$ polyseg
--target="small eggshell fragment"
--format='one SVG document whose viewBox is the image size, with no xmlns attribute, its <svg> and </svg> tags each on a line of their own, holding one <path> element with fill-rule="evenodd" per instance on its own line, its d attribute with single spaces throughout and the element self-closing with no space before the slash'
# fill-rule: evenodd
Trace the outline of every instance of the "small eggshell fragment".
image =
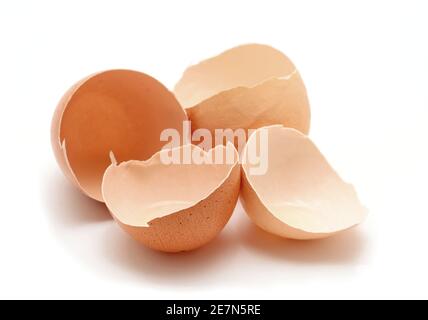
<svg viewBox="0 0 428 320">
<path fill-rule="evenodd" d="M 159 82 L 146 74 L 129 70 L 111 70 L 92 75 L 75 84 L 61 99 L 53 116 L 51 134 L 52 145 L 57 161 L 65 175 L 84 193 L 90 197 L 99 201 L 103 201 L 101 193 L 101 184 L 104 171 L 111 163 L 109 156 L 110 150 L 114 153 L 118 161 L 124 161 L 132 159 L 144 160 L 149 158 L 161 149 L 165 142 L 160 141 L 160 134 L 164 129 L 171 128 L 182 131 L 182 122 L 187 119 L 185 112 L 172 93 Z"/>
<path fill-rule="evenodd" d="M 332 168 L 324 157 L 309 138 L 296 130 L 279 126 L 271 126 L 258 129 L 251 135 L 243 152 L 241 199 L 246 212 L 255 224 L 270 233 L 287 238 L 305 240 L 328 237 L 357 225 L 363 221 L 366 216 L 366 210 L 361 204 L 353 187 L 342 180 Z M 262 143 L 266 143 L 262 138 L 263 129 L 267 139 L 267 171 L 264 175 L 251 174 L 252 163 L 250 150 L 263 150 Z M 262 153 L 257 157 L 263 157 Z"/>
<path fill-rule="evenodd" d="M 150 159 L 146 161 L 130 161 L 118 164 L 113 164 L 106 170 L 102 186 L 103 196 L 107 206 L 115 219 L 123 229 L 139 242 L 153 249 L 166 252 L 176 252 L 193 250 L 202 246 L 212 240 L 224 227 L 230 218 L 239 196 L 240 186 L 240 174 L 239 155 L 231 143 L 226 146 L 220 145 L 207 152 L 194 145 L 187 145 L 173 149 L 165 149 L 157 153 Z M 193 163 L 166 163 L 161 159 L 172 151 L 181 153 L 180 157 L 189 152 L 198 153 L 209 159 L 214 159 L 215 154 L 222 156 L 228 155 L 230 161 L 197 164 Z"/>
<path fill-rule="evenodd" d="M 254 44 L 235 47 L 215 57 L 204 61 L 187 69 L 173 91 L 181 104 L 185 108 L 192 123 L 192 130 L 208 129 L 213 133 L 215 129 L 254 129 L 264 126 L 279 124 L 296 129 L 306 134 L 309 130 L 310 124 L 310 109 L 305 87 L 299 73 L 293 63 L 281 52 L 269 46 Z"/>
</svg>

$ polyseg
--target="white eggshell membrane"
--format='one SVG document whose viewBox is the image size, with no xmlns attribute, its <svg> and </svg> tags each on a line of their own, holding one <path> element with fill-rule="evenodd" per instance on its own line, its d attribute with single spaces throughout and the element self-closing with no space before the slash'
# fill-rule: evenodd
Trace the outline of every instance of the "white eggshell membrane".
<svg viewBox="0 0 428 320">
<path fill-rule="evenodd" d="M 283 237 L 295 239 L 314 239 L 327 237 L 339 232 L 350 228 L 362 222 L 366 215 L 366 210 L 361 204 L 353 187 L 341 179 L 314 144 L 308 137 L 296 130 L 279 126 L 262 127 L 252 134 L 243 153 L 243 170 L 241 198 L 245 209 L 252 220 L 260 227 L 269 232 Z M 250 148 L 260 148 L 261 138 L 261 130 L 266 130 L 268 138 L 268 169 L 265 175 L 250 175 L 250 169 L 249 152 Z"/>
<path fill-rule="evenodd" d="M 130 161 L 117 164 L 113 163 L 106 171 L 103 179 L 102 190 L 104 201 L 114 217 L 124 229 L 140 242 L 154 249 L 169 252 L 175 252 L 191 250 L 199 247 L 213 239 L 223 228 L 231 216 L 239 195 L 240 183 L 240 174 L 239 157 L 236 150 L 231 143 L 226 146 L 219 146 L 207 152 L 194 145 L 186 145 L 178 148 L 160 151 L 147 161 Z M 186 154 L 196 153 L 207 159 L 212 159 L 213 163 L 209 164 L 191 164 L 175 163 L 165 164 L 162 157 L 173 152 L 179 152 L 180 160 L 184 159 Z M 232 160 L 228 163 L 216 163 L 213 160 L 222 158 L 223 162 L 227 155 Z"/>
<path fill-rule="evenodd" d="M 204 61 L 187 69 L 175 87 L 174 93 L 180 103 L 184 107 L 191 121 L 193 130 L 201 128 L 210 130 L 221 129 L 255 129 L 266 125 L 280 124 L 297 129 L 304 133 L 309 132 L 310 122 L 310 109 L 305 86 L 294 64 L 281 52 L 269 46 L 257 44 L 249 44 L 233 48 L 213 58 Z"/>
</svg>

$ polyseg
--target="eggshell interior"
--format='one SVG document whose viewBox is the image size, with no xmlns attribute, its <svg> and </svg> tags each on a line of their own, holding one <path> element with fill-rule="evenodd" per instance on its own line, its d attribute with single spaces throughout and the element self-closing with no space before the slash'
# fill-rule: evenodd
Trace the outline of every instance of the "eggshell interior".
<svg viewBox="0 0 428 320">
<path fill-rule="evenodd" d="M 217 56 L 190 67 L 186 70 L 173 91 L 179 101 L 186 109 L 194 130 L 201 128 L 208 129 L 212 131 L 219 128 L 244 129 L 255 129 L 265 125 L 280 124 L 297 129 L 304 133 L 309 132 L 310 122 L 310 109 L 305 86 L 294 64 L 281 52 L 269 46 L 256 44 L 248 44 L 231 49 Z"/>
<path fill-rule="evenodd" d="M 106 168 L 111 164 L 109 153 L 113 151 L 118 161 L 124 161 L 132 159 L 145 160 L 161 149 L 165 142 L 160 141 L 160 133 L 167 128 L 173 128 L 181 132 L 182 128 L 182 121 L 187 119 L 185 112 L 172 93 L 167 90 L 161 83 L 149 76 L 139 72 L 127 70 L 112 70 L 93 75 L 81 81 L 70 89 L 59 103 L 52 122 L 52 144 L 57 160 L 67 177 L 86 194 L 96 200 L 103 201 L 101 193 L 101 181 Z"/>
<path fill-rule="evenodd" d="M 216 152 L 223 160 L 228 155 L 230 159 L 229 163 L 195 164 L 182 164 L 177 163 L 165 164 L 162 160 L 162 155 L 174 151 L 168 150 L 162 150 L 147 161 L 130 161 L 118 164 L 113 164 L 106 170 L 103 181 L 103 196 L 110 211 L 121 226 L 137 240 L 154 249 L 170 252 L 191 250 L 200 247 L 214 238 L 223 228 L 229 219 L 237 202 L 240 186 L 240 169 L 237 152 L 233 145 L 229 144 L 206 152 L 194 145 L 187 145 L 173 150 L 180 152 L 181 160 L 190 152 L 198 154 L 205 158 L 214 159 Z"/>
<path fill-rule="evenodd" d="M 243 153 L 243 170 L 242 199 L 243 205 L 251 219 L 259 226 L 267 231 L 284 237 L 298 239 L 313 239 L 326 237 L 350 228 L 362 222 L 366 215 L 366 210 L 361 204 L 353 187 L 341 179 L 314 144 L 309 138 L 296 130 L 279 126 L 272 126 L 259 129 L 251 136 Z M 268 169 L 266 175 L 250 175 L 249 149 L 260 150 L 261 136 L 261 130 L 268 130 Z"/>
</svg>

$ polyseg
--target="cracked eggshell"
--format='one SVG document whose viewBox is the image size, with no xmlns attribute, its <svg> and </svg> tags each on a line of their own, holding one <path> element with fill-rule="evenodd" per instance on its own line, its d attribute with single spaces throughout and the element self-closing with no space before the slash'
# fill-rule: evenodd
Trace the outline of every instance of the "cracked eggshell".
<svg viewBox="0 0 428 320">
<path fill-rule="evenodd" d="M 165 143 L 160 141 L 160 133 L 167 128 L 173 128 L 181 132 L 182 128 L 182 122 L 187 119 L 185 112 L 171 92 L 155 79 L 143 73 L 129 70 L 111 70 L 92 75 L 78 82 L 65 94 L 59 103 L 53 117 L 51 131 L 51 142 L 58 164 L 66 176 L 84 193 L 90 197 L 99 201 L 103 201 L 101 193 L 101 184 L 104 171 L 111 163 L 108 152 L 113 151 L 119 162 L 134 159 L 145 160 L 160 150 Z"/>
<path fill-rule="evenodd" d="M 340 178 L 314 144 L 309 138 L 296 130 L 279 126 L 272 126 L 259 129 L 252 134 L 243 152 L 241 199 L 244 208 L 253 222 L 267 232 L 286 238 L 305 240 L 328 237 L 357 225 L 363 221 L 366 216 L 366 209 L 362 206 L 352 185 L 345 182 Z M 257 175 L 251 174 L 251 161 L 250 150 L 263 150 L 261 135 L 262 130 L 266 130 L 268 140 L 267 157 L 267 172 L 263 175 Z"/>
<path fill-rule="evenodd" d="M 181 105 L 185 107 L 192 124 L 192 129 L 208 129 L 212 132 L 216 129 L 254 129 L 275 124 L 279 124 L 296 129 L 307 134 L 310 126 L 310 112 L 309 103 L 305 87 L 299 73 L 293 63 L 281 52 L 269 46 L 256 44 L 237 46 L 215 57 L 204 61 L 187 69 L 175 87 L 174 92 Z"/>
<path fill-rule="evenodd" d="M 220 145 L 207 152 L 194 145 L 187 145 L 173 149 L 164 149 L 146 161 L 130 161 L 119 164 L 112 164 L 105 172 L 102 188 L 104 198 L 107 206 L 115 219 L 124 230 L 139 242 L 153 249 L 166 252 L 176 252 L 192 250 L 198 248 L 211 241 L 224 227 L 230 218 L 238 200 L 240 188 L 240 167 L 238 153 L 231 143 L 226 146 Z M 182 158 L 189 152 L 196 153 L 212 159 L 216 153 L 222 157 L 229 155 L 230 163 L 216 164 L 181 164 L 177 163 L 165 164 L 161 157 L 167 156 L 168 152 L 179 152 Z"/>
</svg>

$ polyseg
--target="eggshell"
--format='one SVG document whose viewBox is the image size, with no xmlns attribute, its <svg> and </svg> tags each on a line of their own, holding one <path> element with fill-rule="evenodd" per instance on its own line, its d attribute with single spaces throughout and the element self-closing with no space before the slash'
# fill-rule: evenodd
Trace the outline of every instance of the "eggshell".
<svg viewBox="0 0 428 320">
<path fill-rule="evenodd" d="M 59 103 L 53 117 L 51 133 L 52 146 L 59 165 L 66 176 L 84 193 L 90 197 L 99 201 L 103 201 L 101 193 L 101 182 L 105 170 L 110 164 L 109 152 L 113 151 L 119 162 L 132 159 L 145 160 L 161 149 L 165 142 L 160 141 L 160 133 L 167 128 L 173 128 L 182 133 L 182 122 L 187 119 L 185 112 L 171 92 L 155 79 L 145 74 L 129 70 L 111 70 L 89 76 L 75 84 L 63 97 Z"/>
<path fill-rule="evenodd" d="M 212 132 L 216 129 L 254 129 L 264 126 L 278 124 L 294 128 L 304 133 L 308 133 L 310 126 L 310 112 L 309 103 L 305 87 L 300 75 L 293 63 L 281 52 L 269 46 L 256 44 L 250 44 L 233 48 L 213 58 L 204 61 L 187 69 L 175 87 L 174 92 L 181 105 L 185 107 L 192 124 L 192 129 L 196 130 L 201 128 L 208 129 Z"/>
<path fill-rule="evenodd" d="M 282 237 L 305 240 L 328 237 L 357 225 L 363 221 L 366 215 L 366 210 L 361 204 L 353 187 L 342 180 L 309 138 L 296 130 L 279 126 L 272 126 L 258 129 L 251 135 L 243 152 L 241 201 L 247 213 L 254 223 L 266 231 Z M 261 130 L 266 130 L 268 139 L 268 168 L 266 174 L 262 175 L 250 174 L 251 163 L 249 155 L 250 148 L 261 148 Z"/>
<path fill-rule="evenodd" d="M 238 199 L 240 187 L 240 168 L 237 151 L 232 144 L 218 146 L 207 153 L 195 145 L 187 145 L 173 149 L 183 154 L 190 150 L 212 158 L 217 151 L 223 156 L 228 153 L 232 155 L 231 163 L 215 164 L 181 164 L 177 163 L 165 164 L 162 160 L 162 156 L 169 150 L 163 150 L 146 161 L 130 161 L 119 164 L 112 164 L 105 172 L 102 188 L 106 204 L 115 219 L 123 229 L 139 242 L 153 249 L 168 252 L 189 251 L 200 247 L 212 240 L 221 231 L 228 221 L 236 205 Z"/>
</svg>

